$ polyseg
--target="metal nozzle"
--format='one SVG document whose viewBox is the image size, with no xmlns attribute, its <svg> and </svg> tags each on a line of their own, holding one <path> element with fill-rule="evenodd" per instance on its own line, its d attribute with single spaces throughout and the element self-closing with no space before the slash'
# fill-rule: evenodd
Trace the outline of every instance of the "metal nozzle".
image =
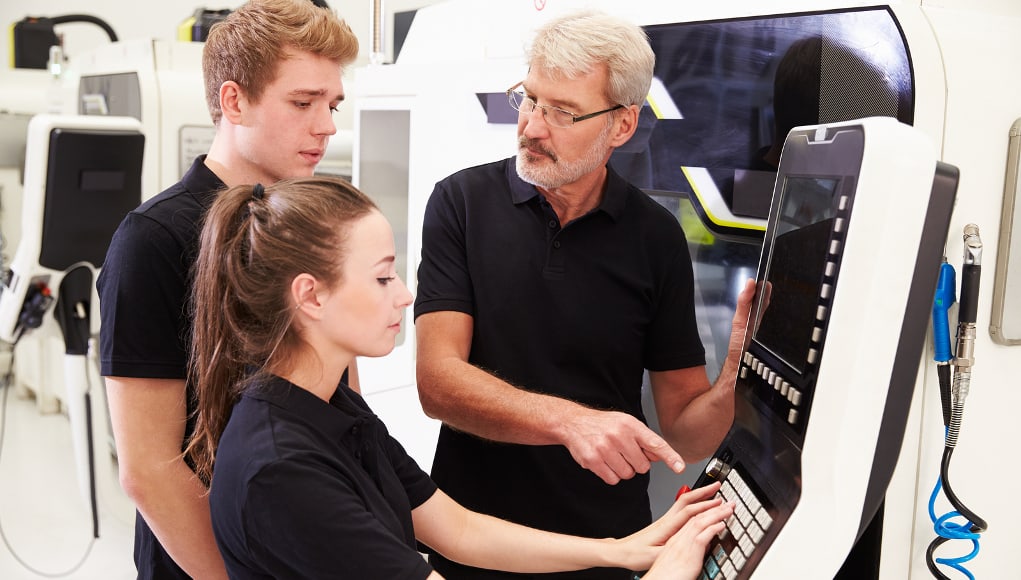
<svg viewBox="0 0 1021 580">
<path fill-rule="evenodd" d="M 967 224 L 964 228 L 963 240 L 964 242 L 964 265 L 980 265 L 983 245 L 980 238 L 978 225 L 973 224 Z"/>
</svg>

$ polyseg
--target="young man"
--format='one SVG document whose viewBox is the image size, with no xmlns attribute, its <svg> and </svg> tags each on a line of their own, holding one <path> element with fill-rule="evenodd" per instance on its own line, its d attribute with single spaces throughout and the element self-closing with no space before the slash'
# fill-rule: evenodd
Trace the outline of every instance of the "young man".
<svg viewBox="0 0 1021 580">
<path fill-rule="evenodd" d="M 733 422 L 733 386 L 754 286 L 750 281 L 738 299 L 728 358 L 715 386 L 709 382 L 694 314 L 693 274 L 685 238 L 675 217 L 606 166 L 612 152 L 632 137 L 651 82 L 655 57 L 641 28 L 596 12 L 560 18 L 539 29 L 530 52 L 528 76 L 507 93 L 519 113 L 517 157 L 461 171 L 438 183 L 426 208 L 415 315 L 418 340 L 417 371 L 420 398 L 426 413 L 443 421 L 432 473 L 437 484 L 464 507 L 534 527 L 578 535 L 619 538 L 647 525 L 651 518 L 647 489 L 650 461 L 662 461 L 679 473 L 686 459 L 700 459 L 714 451 Z M 509 578 L 506 574 L 473 569 L 431 554 L 430 562 L 447 580 Z M 664 438 L 647 428 L 641 407 L 643 371 L 648 369 Z M 556 578 L 628 579 L 626 569 L 592 569 Z"/>
<path fill-rule="evenodd" d="M 311 175 L 336 129 L 331 115 L 344 97 L 342 71 L 356 58 L 358 43 L 350 28 L 332 12 L 305 0 L 251 0 L 213 27 L 205 44 L 203 58 L 206 98 L 217 133 L 207 155 L 198 158 L 182 180 L 128 214 L 115 234 L 97 283 L 101 302 L 101 371 L 105 378 L 122 486 L 137 506 L 135 560 L 139 578 L 226 578 L 226 572 L 212 534 L 206 488 L 182 458 L 183 443 L 192 431 L 193 397 L 186 380 L 191 317 L 187 309 L 187 295 L 201 218 L 219 191 L 229 186 Z"/>
</svg>

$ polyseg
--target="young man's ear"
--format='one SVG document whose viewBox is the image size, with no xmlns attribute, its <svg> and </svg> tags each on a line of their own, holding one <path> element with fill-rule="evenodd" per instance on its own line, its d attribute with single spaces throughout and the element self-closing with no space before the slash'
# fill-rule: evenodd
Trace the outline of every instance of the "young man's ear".
<svg viewBox="0 0 1021 580">
<path fill-rule="evenodd" d="M 241 88 L 235 81 L 226 81 L 220 86 L 219 95 L 219 99 L 222 117 L 233 124 L 237 125 L 241 124 L 241 113 L 243 102 L 245 98 Z"/>
</svg>

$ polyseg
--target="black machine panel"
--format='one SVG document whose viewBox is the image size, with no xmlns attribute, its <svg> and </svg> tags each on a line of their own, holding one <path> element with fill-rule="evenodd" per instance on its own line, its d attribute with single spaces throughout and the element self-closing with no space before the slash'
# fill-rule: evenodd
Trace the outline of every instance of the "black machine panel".
<svg viewBox="0 0 1021 580">
<path fill-rule="evenodd" d="M 79 261 L 86 261 L 97 267 L 102 265 L 113 232 L 126 214 L 137 206 L 141 199 L 141 171 L 145 137 L 140 133 L 78 129 L 56 128 L 51 131 L 46 185 L 47 191 L 43 219 L 39 265 L 60 271 Z"/>
</svg>

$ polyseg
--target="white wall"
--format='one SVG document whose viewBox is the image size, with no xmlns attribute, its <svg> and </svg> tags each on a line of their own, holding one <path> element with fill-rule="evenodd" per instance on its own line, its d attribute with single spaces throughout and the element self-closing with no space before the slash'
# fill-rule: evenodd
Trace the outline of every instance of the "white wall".
<svg viewBox="0 0 1021 580">
<path fill-rule="evenodd" d="M 161 2 L 114 0 L 95 0 L 86 4 L 76 0 L 39 0 L 30 4 L 6 0 L 0 3 L 0 25 L 9 37 L 11 26 L 27 16 L 53 17 L 71 14 L 87 14 L 100 18 L 110 26 L 121 40 L 143 38 L 176 39 L 178 25 L 189 17 L 199 8 L 217 10 L 226 8 L 233 9 L 244 3 L 237 0 L 201 3 L 184 0 L 172 0 Z M 355 66 L 367 64 L 370 51 L 372 0 L 327 0 L 330 7 L 346 20 L 359 38 L 360 50 Z M 96 25 L 84 22 L 63 24 L 56 26 L 56 32 L 63 36 L 65 53 L 71 58 L 110 42 L 105 30 Z M 10 90 L 11 41 L 7 37 L 0 45 L 0 92 Z M 384 14 L 413 9 L 434 3 L 438 0 L 387 0 L 382 2 Z M 352 124 L 352 106 L 341 106 L 336 117 L 339 129 L 350 129 Z M 387 46 L 392 45 L 392 17 L 388 17 L 387 31 L 384 41 Z M 353 75 L 347 74 L 344 82 L 351 80 Z M 0 110 L 5 107 L 0 101 Z"/>
</svg>

